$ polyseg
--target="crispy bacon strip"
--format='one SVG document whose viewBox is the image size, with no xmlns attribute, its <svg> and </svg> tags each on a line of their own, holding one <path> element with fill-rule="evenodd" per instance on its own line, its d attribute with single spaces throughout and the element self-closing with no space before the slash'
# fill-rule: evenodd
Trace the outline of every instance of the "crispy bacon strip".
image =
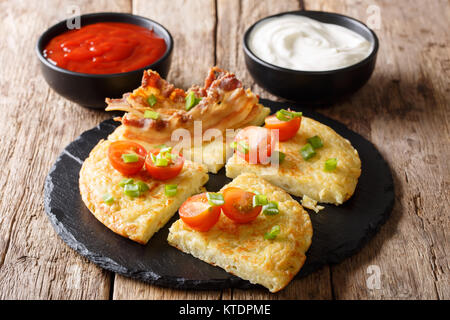
<svg viewBox="0 0 450 320">
<path fill-rule="evenodd" d="M 165 143 L 169 141 L 174 130 L 182 127 L 193 133 L 194 127 L 194 121 L 202 121 L 202 129 L 216 128 L 223 132 L 227 129 L 234 129 L 242 127 L 251 122 L 260 112 L 263 107 L 258 102 L 258 97 L 249 90 L 244 90 L 241 83 L 235 75 L 217 67 L 212 67 L 205 80 L 204 87 L 193 86 L 187 91 L 194 92 L 196 96 L 202 99 L 197 105 L 188 111 L 185 110 L 185 98 L 188 93 L 178 88 L 161 78 L 157 72 L 150 70 L 144 72 L 141 86 L 132 93 L 125 94 L 122 99 L 105 99 L 108 105 L 106 111 L 119 110 L 128 112 L 120 119 L 125 127 L 124 135 L 126 138 L 142 140 L 151 143 Z M 160 115 L 157 120 L 143 118 L 145 110 L 156 110 Z M 151 96 L 156 99 L 156 103 L 148 102 Z"/>
</svg>

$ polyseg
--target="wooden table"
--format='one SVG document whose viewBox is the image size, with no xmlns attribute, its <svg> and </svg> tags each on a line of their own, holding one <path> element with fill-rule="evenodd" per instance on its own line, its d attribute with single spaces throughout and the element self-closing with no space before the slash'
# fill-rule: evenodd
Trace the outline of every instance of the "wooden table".
<svg viewBox="0 0 450 320">
<path fill-rule="evenodd" d="M 48 87 L 40 73 L 34 48 L 38 37 L 47 27 L 68 17 L 73 1 L 0 1 L 1 74 L 0 111 L 3 118 L 0 128 L 0 299 L 450 299 L 448 248 L 449 226 L 450 152 L 449 143 L 450 9 L 448 0 L 413 1 L 363 0 L 310 0 L 290 1 L 235 0 L 169 1 L 153 0 L 77 1 L 81 13 L 108 11 L 130 12 L 151 18 L 165 25 L 174 36 L 175 46 L 169 80 L 186 89 L 193 83 L 201 84 L 209 67 L 217 65 L 235 72 L 244 84 L 263 97 L 276 99 L 253 83 L 245 67 L 241 43 L 244 30 L 259 18 L 282 11 L 303 9 L 331 11 L 349 15 L 372 25 L 379 36 L 381 45 L 376 70 L 368 84 L 345 102 L 318 110 L 328 116 L 342 122 L 374 143 L 389 163 L 395 180 L 396 203 L 390 219 L 362 251 L 338 265 L 328 266 L 303 279 L 295 280 L 284 290 L 275 295 L 261 290 L 186 291 L 162 288 L 135 281 L 101 269 L 77 254 L 61 241 L 50 225 L 43 208 L 43 186 L 45 177 L 60 151 L 78 135 L 111 116 L 104 112 L 85 109 L 60 97 Z M 374 270 L 380 270 L 380 289 L 369 288 L 366 283 Z"/>
</svg>

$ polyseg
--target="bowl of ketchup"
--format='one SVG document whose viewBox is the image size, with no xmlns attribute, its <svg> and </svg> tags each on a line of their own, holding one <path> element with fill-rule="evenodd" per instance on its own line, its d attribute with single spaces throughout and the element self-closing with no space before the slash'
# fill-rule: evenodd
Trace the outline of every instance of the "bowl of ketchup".
<svg viewBox="0 0 450 320">
<path fill-rule="evenodd" d="M 91 108 L 102 109 L 106 107 L 105 98 L 120 98 L 123 93 L 130 92 L 140 85 L 144 70 L 151 69 L 156 71 L 165 79 L 170 67 L 173 42 L 170 32 L 160 24 L 152 20 L 139 16 L 123 13 L 95 13 L 83 15 L 77 18 L 57 23 L 42 34 L 37 43 L 36 49 L 41 65 L 41 70 L 44 77 L 49 86 L 62 96 L 82 106 Z M 73 28 L 74 22 L 79 18 L 79 28 Z"/>
</svg>

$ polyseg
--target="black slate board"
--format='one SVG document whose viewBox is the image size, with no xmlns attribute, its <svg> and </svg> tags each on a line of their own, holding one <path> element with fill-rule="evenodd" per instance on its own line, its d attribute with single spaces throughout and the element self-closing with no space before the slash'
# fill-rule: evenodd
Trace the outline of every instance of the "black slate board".
<svg viewBox="0 0 450 320">
<path fill-rule="evenodd" d="M 91 214 L 82 201 L 79 192 L 78 181 L 81 164 L 101 138 L 105 138 L 116 128 L 117 123 L 112 120 L 106 120 L 93 129 L 87 131 L 66 147 L 51 169 L 45 182 L 44 201 L 46 211 L 55 230 L 69 246 L 101 267 L 120 274 L 162 286 L 189 289 L 216 289 L 232 287 L 245 288 L 256 287 L 248 282 L 181 252 L 167 244 L 168 227 L 179 217 L 176 213 L 170 222 L 152 237 L 147 245 L 141 245 L 115 234 L 104 226 Z M 358 134 L 348 129 L 342 124 L 317 113 L 304 108 L 296 107 L 306 116 L 311 117 L 329 126 L 341 135 L 349 140 L 358 151 L 362 162 L 362 173 L 355 193 L 351 199 L 340 206 L 328 205 L 319 214 L 309 211 L 314 229 L 312 244 L 307 254 L 307 260 L 297 277 L 303 277 L 327 264 L 336 264 L 358 251 L 374 235 L 389 216 L 394 202 L 394 190 L 392 177 L 388 165 L 373 145 Z M 206 186 L 208 191 L 216 191 L 231 180 L 225 176 L 224 168 L 217 175 L 210 174 L 210 179 Z M 281 108 L 287 108 L 285 104 L 261 99 L 261 103 L 275 111 Z"/>
</svg>

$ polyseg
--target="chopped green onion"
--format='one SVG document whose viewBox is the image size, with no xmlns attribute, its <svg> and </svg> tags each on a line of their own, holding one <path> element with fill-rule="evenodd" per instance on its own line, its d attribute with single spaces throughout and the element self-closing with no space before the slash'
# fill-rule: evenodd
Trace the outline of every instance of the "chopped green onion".
<svg viewBox="0 0 450 320">
<path fill-rule="evenodd" d="M 212 206 L 219 206 L 224 204 L 224 198 L 222 194 L 220 193 L 213 193 L 209 192 L 206 194 L 208 201 L 208 203 Z"/>
<path fill-rule="evenodd" d="M 139 158 L 137 154 L 122 154 L 122 159 L 124 163 L 131 163 L 138 162 L 139 160 Z"/>
<path fill-rule="evenodd" d="M 126 184 L 124 187 L 124 194 L 131 197 L 137 197 L 140 195 L 139 186 L 136 184 Z"/>
<path fill-rule="evenodd" d="M 263 214 L 271 216 L 271 215 L 275 215 L 279 214 L 278 203 L 274 201 L 270 201 L 270 202 L 263 206 L 262 211 Z"/>
<path fill-rule="evenodd" d="M 148 118 L 156 120 L 159 118 L 160 114 L 157 112 L 150 110 L 145 110 L 144 114 L 144 118 Z"/>
<path fill-rule="evenodd" d="M 238 142 L 234 141 L 230 143 L 230 147 L 233 149 L 236 149 L 237 147 L 237 143 Z"/>
<path fill-rule="evenodd" d="M 259 206 L 263 206 L 268 204 L 268 201 L 266 195 L 256 194 L 257 195 L 253 196 L 253 207 Z"/>
<path fill-rule="evenodd" d="M 281 164 L 284 160 L 286 156 L 287 155 L 280 151 L 274 151 L 271 156 L 272 163 L 273 162 L 277 162 L 275 163 Z"/>
<path fill-rule="evenodd" d="M 165 185 L 165 195 L 170 197 L 171 196 L 175 196 L 177 193 L 177 185 L 175 184 L 171 184 L 173 185 Z"/>
<path fill-rule="evenodd" d="M 253 193 L 257 194 L 255 195 L 259 195 L 262 194 L 258 191 L 254 190 Z"/>
<path fill-rule="evenodd" d="M 187 96 L 186 95 L 185 102 L 186 100 L 185 107 L 187 111 L 188 111 L 198 104 L 202 99 L 203 98 L 198 98 L 196 97 L 194 92 L 192 91 L 191 90 Z"/>
<path fill-rule="evenodd" d="M 169 160 L 165 158 L 161 157 L 159 157 L 159 154 L 156 158 L 155 156 L 155 161 L 152 162 L 154 162 L 155 166 L 160 167 L 164 167 L 168 166 L 169 162 Z M 153 160 L 153 158 L 151 159 Z"/>
<path fill-rule="evenodd" d="M 289 111 L 284 109 L 282 109 L 276 112 L 276 118 L 281 121 L 289 121 L 297 117 L 301 117 L 302 116 L 302 112 Z"/>
<path fill-rule="evenodd" d="M 334 171 L 336 169 L 337 165 L 337 159 L 335 158 L 331 158 L 327 160 L 326 159 L 324 166 L 324 170 L 328 172 Z"/>
<path fill-rule="evenodd" d="M 113 204 L 115 200 L 111 194 L 107 193 L 103 195 L 103 199 L 104 203 L 108 205 L 112 205 Z"/>
<path fill-rule="evenodd" d="M 165 147 L 160 150 L 160 154 L 165 153 L 170 153 L 172 151 L 172 147 L 167 146 Z"/>
<path fill-rule="evenodd" d="M 316 135 L 306 140 L 311 144 L 311 145 L 314 149 L 321 148 L 323 145 L 323 143 L 320 137 Z"/>
<path fill-rule="evenodd" d="M 156 99 L 155 94 L 154 96 L 153 94 L 149 96 L 147 100 L 147 101 L 150 106 L 154 106 L 157 102 L 157 97 Z"/>
<path fill-rule="evenodd" d="M 153 147 L 156 149 L 162 149 L 167 147 L 167 145 L 163 144 L 159 145 Z"/>
<path fill-rule="evenodd" d="M 276 238 L 279 235 L 280 231 L 280 226 L 278 225 L 276 225 L 272 227 L 270 231 L 264 234 L 264 239 L 268 240 L 272 240 Z"/>
<path fill-rule="evenodd" d="M 133 184 L 134 182 L 134 180 L 130 178 L 126 179 L 123 179 L 119 184 L 120 187 L 123 187 L 128 184 Z"/>
<path fill-rule="evenodd" d="M 240 147 L 240 151 L 245 154 L 248 154 L 249 152 L 249 146 L 247 142 L 245 141 L 240 141 L 237 143 L 237 147 Z"/>
<path fill-rule="evenodd" d="M 142 193 L 143 193 L 149 190 L 149 186 L 145 183 L 141 181 L 137 181 L 136 184 L 138 187 L 139 192 Z"/>
<path fill-rule="evenodd" d="M 301 148 L 300 152 L 304 160 L 308 160 L 312 158 L 316 153 L 314 150 L 314 149 L 311 144 L 307 143 L 306 145 Z"/>
</svg>

